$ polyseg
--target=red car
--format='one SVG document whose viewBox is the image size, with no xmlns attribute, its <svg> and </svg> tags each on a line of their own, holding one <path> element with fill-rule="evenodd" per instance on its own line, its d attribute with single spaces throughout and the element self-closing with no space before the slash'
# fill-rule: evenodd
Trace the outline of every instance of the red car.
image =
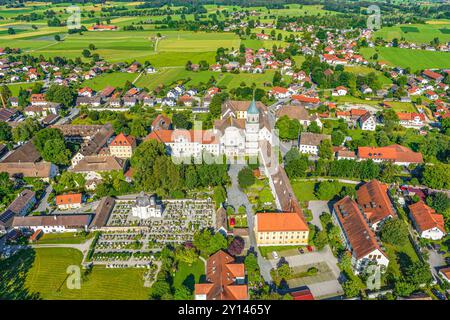
<svg viewBox="0 0 450 320">
<path fill-rule="evenodd" d="M 313 252 L 314 251 L 312 246 L 308 245 L 307 248 L 307 249 L 309 252 Z"/>
</svg>

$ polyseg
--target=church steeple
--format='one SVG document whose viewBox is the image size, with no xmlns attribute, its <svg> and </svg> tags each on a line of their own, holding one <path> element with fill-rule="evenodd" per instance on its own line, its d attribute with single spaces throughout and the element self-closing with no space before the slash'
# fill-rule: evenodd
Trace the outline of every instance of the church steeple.
<svg viewBox="0 0 450 320">
<path fill-rule="evenodd" d="M 259 110 L 257 109 L 255 100 L 254 97 L 247 110 L 248 115 L 249 114 L 259 114 Z"/>
</svg>

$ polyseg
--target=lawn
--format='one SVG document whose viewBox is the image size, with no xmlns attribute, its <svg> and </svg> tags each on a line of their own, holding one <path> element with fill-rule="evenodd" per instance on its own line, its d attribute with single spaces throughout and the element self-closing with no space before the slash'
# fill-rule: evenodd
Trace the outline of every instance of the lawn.
<svg viewBox="0 0 450 320">
<path fill-rule="evenodd" d="M 127 80 L 128 81 L 133 82 L 139 74 L 136 73 L 115 72 L 111 73 L 106 73 L 89 80 L 85 80 L 82 84 L 82 86 L 87 86 L 91 88 L 96 91 L 100 91 L 107 86 L 119 87 L 123 87 Z"/>
<path fill-rule="evenodd" d="M 199 283 L 204 281 L 205 273 L 205 266 L 203 260 L 197 259 L 190 267 L 187 263 L 181 262 L 178 265 L 178 270 L 176 271 L 173 283 L 174 288 L 180 287 L 181 285 L 185 285 L 193 292 L 195 283 Z"/>
<path fill-rule="evenodd" d="M 420 261 L 411 243 L 408 238 L 407 244 L 400 246 L 385 243 L 384 245 L 386 254 L 388 255 L 389 261 L 387 272 L 391 274 L 396 276 L 400 276 L 401 272 L 401 267 L 404 266 L 410 265 L 411 262 L 415 262 Z"/>
<path fill-rule="evenodd" d="M 77 233 L 72 233 L 68 232 L 66 233 L 53 233 L 45 234 L 35 243 L 38 244 L 78 244 L 83 243 L 87 240 L 93 236 L 93 233 L 89 233 L 88 235 L 84 235 Z"/>
<path fill-rule="evenodd" d="M 319 200 L 314 193 L 316 185 L 320 182 L 313 181 L 297 180 L 291 180 L 291 184 L 295 194 L 299 202 L 304 202 L 316 200 Z M 353 184 L 339 183 L 340 187 L 345 187 L 343 186 L 355 188 L 357 186 Z M 331 177 L 330 180 L 334 180 Z M 331 200 L 331 198 L 329 199 L 325 199 L 327 200 Z"/>
<path fill-rule="evenodd" d="M 373 72 L 377 75 L 380 82 L 383 86 L 387 86 L 392 84 L 392 80 L 391 80 L 385 76 L 382 72 L 375 70 L 369 67 L 361 66 L 348 66 L 344 67 L 345 71 L 350 72 L 356 75 L 366 75 L 372 72 Z"/>
<path fill-rule="evenodd" d="M 390 47 L 379 47 L 375 48 L 361 48 L 361 52 L 367 60 L 377 52 L 379 61 L 385 61 L 393 66 L 397 66 L 405 68 L 409 67 L 413 72 L 419 70 L 430 68 L 450 68 L 450 52 L 444 52 L 420 50 L 405 49 Z"/>
<path fill-rule="evenodd" d="M 23 90 L 29 89 L 33 87 L 37 81 L 34 82 L 17 84 L 7 84 L 7 87 L 11 90 L 12 96 L 18 96 L 20 88 L 25 89 Z M 42 81 L 38 81 L 41 82 L 42 84 Z"/>
<path fill-rule="evenodd" d="M 9 281 L 14 278 L 16 287 L 14 291 L 22 290 L 30 293 L 39 294 L 39 298 L 44 299 L 58 299 L 104 300 L 109 299 L 115 300 L 122 299 L 148 299 L 149 293 L 149 288 L 144 287 L 143 273 L 143 269 L 108 269 L 98 266 L 93 267 L 92 273 L 88 275 L 86 280 L 81 282 L 81 289 L 67 289 L 66 280 L 69 275 L 66 271 L 69 266 L 79 266 L 82 258 L 81 252 L 77 250 L 68 248 L 41 248 L 18 253 L 21 257 L 13 256 L 13 264 L 6 270 L 2 270 L 2 274 L 8 274 Z M 5 293 L 0 291 L 0 295 Z M 16 270 L 20 270 L 15 274 Z"/>
<path fill-rule="evenodd" d="M 299 254 L 298 249 L 305 246 L 298 246 L 292 245 L 294 246 L 259 246 L 258 248 L 262 256 L 263 256 L 269 259 L 273 259 L 272 252 L 275 251 L 278 255 L 279 257 L 283 257 L 295 255 Z"/>
</svg>

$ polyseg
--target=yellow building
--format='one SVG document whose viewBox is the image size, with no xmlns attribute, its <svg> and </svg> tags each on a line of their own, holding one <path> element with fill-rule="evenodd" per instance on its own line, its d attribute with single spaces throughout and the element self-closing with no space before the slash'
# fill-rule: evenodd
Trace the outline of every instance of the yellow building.
<svg viewBox="0 0 450 320">
<path fill-rule="evenodd" d="M 258 246 L 298 245 L 307 245 L 308 243 L 309 229 L 300 212 L 281 212 L 279 213 L 258 213 L 255 217 L 255 233 L 256 241 Z"/>
<path fill-rule="evenodd" d="M 126 158 L 130 158 L 132 155 L 133 151 L 136 146 L 136 141 L 134 137 L 130 136 L 126 136 L 122 133 L 120 133 L 120 134 L 116 136 L 109 146 L 110 153 L 111 155 L 116 157 L 125 159 Z"/>
</svg>

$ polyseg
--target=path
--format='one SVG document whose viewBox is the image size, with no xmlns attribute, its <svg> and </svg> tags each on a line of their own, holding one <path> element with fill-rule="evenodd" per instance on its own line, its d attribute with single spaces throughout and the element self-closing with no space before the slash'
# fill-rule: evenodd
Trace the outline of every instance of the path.
<svg viewBox="0 0 450 320">
<path fill-rule="evenodd" d="M 270 275 L 271 266 L 269 262 L 261 255 L 259 251 L 256 243 L 256 239 L 253 231 L 254 229 L 254 216 L 252 206 L 248 199 L 247 195 L 239 188 L 238 183 L 238 173 L 244 166 L 245 165 L 233 164 L 230 165 L 228 173 L 232 182 L 231 186 L 227 186 L 227 203 L 232 206 L 237 210 L 241 205 L 244 205 L 246 209 L 250 243 L 250 249 L 252 249 L 256 252 L 257 256 L 258 264 L 260 268 L 261 274 L 266 282 L 271 283 L 272 279 Z"/>
<path fill-rule="evenodd" d="M 50 194 L 53 190 L 53 187 L 49 184 L 44 191 L 44 195 L 40 201 L 40 202 L 36 210 L 36 211 L 40 212 L 44 212 L 48 209 L 50 212 L 50 207 L 48 203 L 48 198 Z"/>
<path fill-rule="evenodd" d="M 321 230 L 322 230 L 322 224 L 321 226 L 320 216 L 323 212 L 330 213 L 330 208 L 328 204 L 328 201 L 323 201 L 319 200 L 317 201 L 309 201 L 308 208 L 311 212 L 313 217 L 311 222 Z"/>
</svg>

